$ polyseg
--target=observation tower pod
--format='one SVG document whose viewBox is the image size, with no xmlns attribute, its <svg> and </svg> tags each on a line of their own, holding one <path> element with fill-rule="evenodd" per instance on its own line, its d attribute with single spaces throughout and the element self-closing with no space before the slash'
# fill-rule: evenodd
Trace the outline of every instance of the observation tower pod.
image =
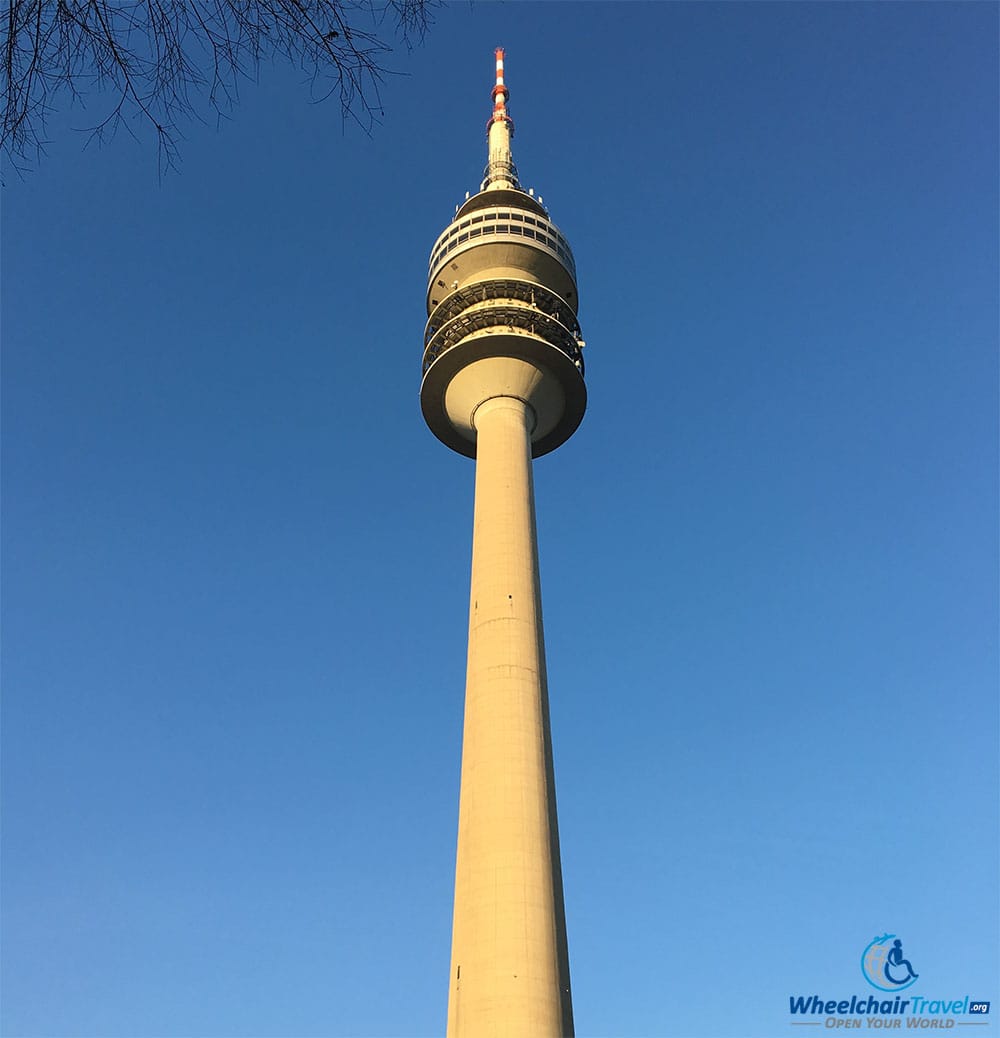
<svg viewBox="0 0 1000 1038">
<path fill-rule="evenodd" d="M 540 201 L 520 187 L 511 152 L 512 122 L 507 112 L 507 89 L 503 81 L 503 51 L 498 49 L 494 109 L 488 124 L 489 157 L 480 191 L 466 200 L 432 248 L 429 265 L 421 395 L 421 408 L 428 426 L 443 443 L 465 456 L 476 457 L 476 410 L 483 401 L 500 395 L 522 399 L 530 410 L 532 457 L 549 453 L 570 437 L 580 423 L 586 408 L 582 339 L 577 314 L 576 270 L 572 250 Z"/>
</svg>

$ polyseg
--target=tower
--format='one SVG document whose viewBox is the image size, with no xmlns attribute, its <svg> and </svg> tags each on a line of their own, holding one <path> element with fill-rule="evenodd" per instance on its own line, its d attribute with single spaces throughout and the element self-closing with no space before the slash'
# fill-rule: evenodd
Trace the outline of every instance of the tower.
<svg viewBox="0 0 1000 1038">
<path fill-rule="evenodd" d="M 476 460 L 474 523 L 467 673 L 447 1038 L 566 1038 L 573 1028 L 541 611 L 531 459 L 554 450 L 574 433 L 586 409 L 574 259 L 568 244 L 538 199 L 521 188 L 509 148 L 514 126 L 508 114 L 502 49 L 497 49 L 493 112 L 488 124 L 488 162 L 480 191 L 465 201 L 433 246 L 429 267 L 421 407 L 429 428 L 447 447 Z"/>
</svg>

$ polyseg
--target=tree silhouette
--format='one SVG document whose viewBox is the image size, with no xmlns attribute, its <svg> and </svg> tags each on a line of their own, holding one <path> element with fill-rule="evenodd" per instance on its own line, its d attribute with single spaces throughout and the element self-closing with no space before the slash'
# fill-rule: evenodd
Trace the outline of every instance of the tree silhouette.
<svg viewBox="0 0 1000 1038">
<path fill-rule="evenodd" d="M 306 73 L 315 100 L 338 96 L 343 118 L 355 120 L 368 131 L 382 114 L 379 87 L 387 70 L 383 63 L 391 48 L 386 36 L 409 45 L 427 31 L 433 0 L 105 0 L 10 0 L 1 45 L 4 69 L 2 146 L 17 167 L 37 159 L 44 149 L 46 119 L 61 98 L 84 106 L 94 91 L 111 102 L 90 128 L 88 140 L 105 141 L 123 127 L 134 133 L 132 121 L 155 128 L 161 168 L 174 165 L 178 157 L 179 123 L 190 117 L 202 118 L 205 110 L 222 117 L 236 105 L 241 79 L 255 80 L 262 62 L 284 58 Z"/>
</svg>

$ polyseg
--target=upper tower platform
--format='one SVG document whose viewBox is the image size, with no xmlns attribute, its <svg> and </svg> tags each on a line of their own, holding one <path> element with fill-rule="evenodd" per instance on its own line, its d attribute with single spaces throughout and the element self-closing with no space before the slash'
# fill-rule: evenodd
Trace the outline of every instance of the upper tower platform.
<svg viewBox="0 0 1000 1038">
<path fill-rule="evenodd" d="M 504 81 L 503 50 L 498 48 L 493 112 L 488 123 L 488 159 L 480 191 L 466 200 L 432 248 L 429 264 L 421 405 L 425 420 L 438 439 L 468 457 L 476 457 L 475 411 L 483 401 L 497 396 L 513 396 L 526 402 L 532 421 L 532 453 L 535 458 L 558 447 L 577 429 L 586 408 L 582 340 L 577 319 L 576 271 L 571 248 L 539 200 L 521 188 L 511 152 L 512 123 L 507 109 L 508 91 Z"/>
</svg>

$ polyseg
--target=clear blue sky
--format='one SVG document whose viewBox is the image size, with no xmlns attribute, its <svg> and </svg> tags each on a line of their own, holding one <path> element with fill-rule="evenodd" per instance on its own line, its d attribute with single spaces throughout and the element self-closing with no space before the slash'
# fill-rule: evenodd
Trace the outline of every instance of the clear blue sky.
<svg viewBox="0 0 1000 1038">
<path fill-rule="evenodd" d="M 82 134 L 104 102 L 54 117 L 41 168 L 3 183 L 4 490 L 3 1033 L 8 1038 L 262 1038 L 442 1035 L 445 1018 L 463 689 L 474 466 L 441 446 L 423 425 L 418 404 L 426 263 L 431 244 L 483 171 L 494 46 L 506 45 L 516 163 L 575 247 L 591 406 L 576 437 L 536 465 L 540 547 L 574 1000 L 581 1038 L 783 1038 L 792 994 L 868 995 L 858 959 L 875 934 L 899 933 L 925 996 L 989 998 L 994 1012 L 975 1037 L 998 1036 L 997 385 L 997 4 L 480 4 L 445 7 L 423 46 L 394 53 L 383 122 L 370 138 L 341 122 L 336 103 L 312 106 L 296 72 L 267 67 L 223 128 L 188 124 L 181 171 L 158 182 L 155 148 L 127 138 L 84 151 Z"/>
</svg>

